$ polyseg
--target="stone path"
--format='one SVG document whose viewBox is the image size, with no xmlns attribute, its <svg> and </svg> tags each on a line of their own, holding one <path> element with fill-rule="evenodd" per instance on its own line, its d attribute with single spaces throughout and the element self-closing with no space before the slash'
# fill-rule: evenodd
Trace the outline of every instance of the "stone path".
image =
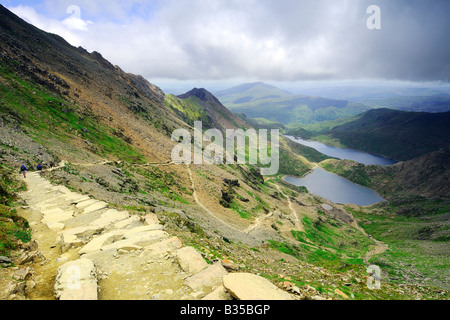
<svg viewBox="0 0 450 320">
<path fill-rule="evenodd" d="M 36 173 L 29 173 L 25 180 L 29 190 L 20 195 L 28 204 L 25 214 L 29 220 L 33 236 L 39 247 L 39 251 L 45 258 L 44 263 L 36 264 L 35 269 L 37 284 L 30 295 L 31 299 L 90 300 L 104 299 L 115 300 L 162 299 L 167 300 L 222 299 L 247 299 L 265 297 L 266 299 L 291 298 L 288 294 L 262 278 L 254 275 L 240 273 L 239 281 L 223 281 L 229 274 L 220 261 L 209 266 L 195 248 L 183 246 L 181 240 L 166 233 L 155 214 L 148 214 L 144 216 L 131 215 L 127 212 L 110 208 L 108 204 L 85 195 L 74 192 L 63 186 L 55 186 Z M 241 288 L 234 288 L 248 278 L 248 282 L 258 284 L 254 289 L 250 284 L 247 292 Z M 255 283 L 254 277 L 262 279 Z"/>
</svg>

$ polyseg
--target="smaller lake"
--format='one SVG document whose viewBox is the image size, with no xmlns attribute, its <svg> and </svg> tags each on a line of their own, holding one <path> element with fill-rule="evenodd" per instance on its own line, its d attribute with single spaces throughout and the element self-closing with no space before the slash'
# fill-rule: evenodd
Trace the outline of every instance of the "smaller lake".
<svg viewBox="0 0 450 320">
<path fill-rule="evenodd" d="M 333 147 L 317 142 L 313 141 L 309 141 L 291 136 L 286 135 L 285 137 L 293 141 L 306 146 L 313 148 L 322 153 L 328 156 L 340 159 L 346 159 L 353 160 L 360 163 L 367 165 L 375 164 L 384 166 L 388 165 L 392 165 L 398 162 L 381 156 L 374 155 L 356 150 Z"/>
<path fill-rule="evenodd" d="M 297 186 L 306 186 L 309 192 L 330 200 L 335 203 L 346 204 L 354 204 L 364 206 L 370 205 L 385 200 L 373 190 L 354 183 L 344 178 L 318 167 L 313 172 L 302 178 L 288 176 L 283 179 L 287 182 Z"/>
</svg>

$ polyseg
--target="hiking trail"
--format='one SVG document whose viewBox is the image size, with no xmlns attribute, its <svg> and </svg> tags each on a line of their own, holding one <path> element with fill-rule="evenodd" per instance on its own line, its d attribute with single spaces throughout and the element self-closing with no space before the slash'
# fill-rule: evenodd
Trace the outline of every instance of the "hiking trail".
<svg viewBox="0 0 450 320">
<path fill-rule="evenodd" d="M 25 252 L 33 262 L 26 269 L 32 268 L 33 280 L 33 288 L 27 292 L 27 298 L 33 300 L 140 300 L 144 299 L 161 300 L 228 300 L 234 298 L 224 287 L 225 279 L 229 274 L 220 261 L 209 265 L 195 248 L 183 245 L 180 239 L 167 233 L 155 214 L 133 215 L 127 212 L 109 208 L 109 204 L 86 195 L 71 191 L 67 187 L 54 185 L 42 177 L 39 172 L 29 172 L 24 180 L 28 189 L 19 195 L 26 203 L 20 213 L 30 224 L 33 240 L 37 249 L 33 252 Z M 262 290 L 267 290 L 268 294 L 280 295 L 284 299 L 291 299 L 290 295 L 268 282 Z M 47 170 L 55 170 L 66 165 L 62 161 L 59 166 Z M 229 287 L 239 286 L 239 283 L 230 282 Z M 205 211 L 212 215 L 210 211 L 197 202 Z M 188 167 L 192 183 L 192 174 Z M 241 273 L 243 277 L 249 274 Z"/>
</svg>

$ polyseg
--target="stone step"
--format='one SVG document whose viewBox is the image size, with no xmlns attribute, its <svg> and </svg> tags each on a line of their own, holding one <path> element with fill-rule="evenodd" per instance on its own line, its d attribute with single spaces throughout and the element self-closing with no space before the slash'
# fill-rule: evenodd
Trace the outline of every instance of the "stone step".
<svg viewBox="0 0 450 320">
<path fill-rule="evenodd" d="M 93 261 L 82 258 L 77 260 L 68 262 L 58 268 L 54 290 L 55 288 L 55 296 L 60 300 L 98 300 L 98 285 L 96 268 Z"/>
<path fill-rule="evenodd" d="M 69 229 L 62 232 L 60 238 L 61 247 L 61 251 L 64 252 L 71 248 L 81 246 L 84 244 L 85 240 L 91 237 L 96 234 L 103 232 L 103 227 L 89 226 L 79 227 Z"/>
<path fill-rule="evenodd" d="M 108 207 L 108 205 L 107 203 L 102 201 L 98 201 L 98 202 L 92 204 L 83 209 L 83 214 L 89 213 L 100 210 L 104 209 Z"/>
<path fill-rule="evenodd" d="M 100 226 L 105 228 L 109 225 L 129 218 L 129 213 L 126 211 L 119 211 L 114 209 L 110 209 L 101 215 L 99 219 L 95 220 L 90 223 L 91 226 Z"/>
<path fill-rule="evenodd" d="M 55 210 L 51 210 L 51 213 L 46 213 L 41 221 L 41 222 L 45 224 L 50 223 L 57 223 L 62 222 L 68 220 L 72 218 L 74 213 L 73 211 L 66 211 L 58 208 L 59 210 L 53 209 Z"/>
<path fill-rule="evenodd" d="M 278 288 L 268 280 L 254 274 L 246 273 L 232 273 L 223 277 L 223 285 L 228 292 L 235 298 L 239 300 L 293 300 L 292 296 L 288 293 Z"/>
<path fill-rule="evenodd" d="M 166 232 L 159 230 L 152 230 L 150 231 L 134 233 L 130 233 L 124 236 L 125 239 L 114 242 L 113 243 L 102 247 L 101 250 L 104 251 L 113 249 L 122 250 L 133 250 L 141 248 L 162 240 L 168 238 L 169 236 Z"/>
<path fill-rule="evenodd" d="M 94 238 L 82 248 L 78 251 L 78 254 L 82 255 L 91 253 L 102 250 L 101 249 L 101 248 L 107 245 L 119 240 L 123 238 L 124 231 L 122 230 L 114 230 L 112 231 L 111 231 Z"/>
<path fill-rule="evenodd" d="M 87 200 L 80 202 L 76 204 L 76 208 L 81 209 L 83 210 L 89 206 L 94 204 L 101 201 L 99 201 L 95 199 L 87 199 Z"/>
</svg>

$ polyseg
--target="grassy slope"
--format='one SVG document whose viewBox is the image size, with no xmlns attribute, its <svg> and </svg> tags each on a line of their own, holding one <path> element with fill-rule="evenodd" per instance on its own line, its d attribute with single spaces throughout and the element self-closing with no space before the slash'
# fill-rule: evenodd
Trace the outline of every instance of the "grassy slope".
<svg viewBox="0 0 450 320">
<path fill-rule="evenodd" d="M 432 213 L 425 214 L 417 217 L 399 214 L 412 204 L 405 205 L 383 204 L 381 209 L 376 207 L 372 209 L 356 210 L 347 207 L 361 222 L 361 226 L 376 239 L 381 241 L 389 246 L 388 250 L 384 253 L 373 257 L 369 262 L 378 265 L 389 280 L 394 283 L 404 283 L 431 284 L 449 289 L 448 282 L 450 266 L 450 260 L 448 256 L 449 231 L 450 227 L 447 218 L 450 207 L 448 200 L 446 205 L 425 199 L 420 206 L 416 205 L 415 213 L 431 211 Z"/>
<path fill-rule="evenodd" d="M 30 241 L 31 237 L 29 226 L 26 220 L 18 216 L 15 208 L 17 205 L 17 197 L 16 192 L 25 190 L 25 185 L 14 178 L 14 170 L 5 165 L 0 164 L 0 256 L 9 256 L 12 250 L 17 249 L 18 242 L 26 243 Z"/>
</svg>

